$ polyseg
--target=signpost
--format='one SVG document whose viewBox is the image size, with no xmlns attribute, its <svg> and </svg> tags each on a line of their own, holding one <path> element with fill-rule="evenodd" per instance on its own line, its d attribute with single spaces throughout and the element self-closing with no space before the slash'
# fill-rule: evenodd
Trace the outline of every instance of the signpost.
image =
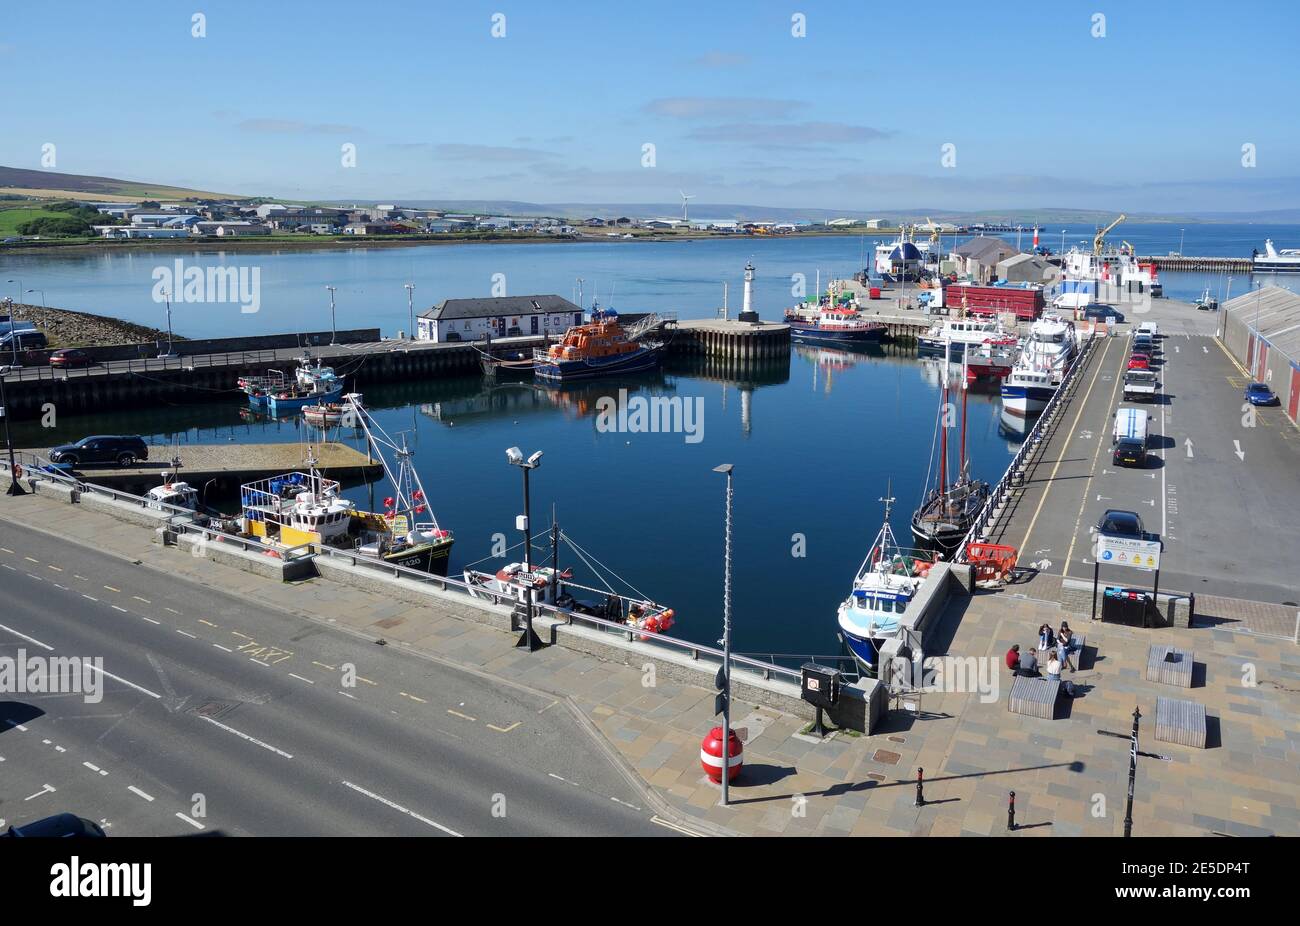
<svg viewBox="0 0 1300 926">
<path fill-rule="evenodd" d="M 1092 594 L 1092 619 L 1096 620 L 1097 612 L 1096 601 L 1100 566 L 1104 564 L 1124 566 L 1154 573 L 1152 597 L 1158 602 L 1159 576 L 1161 556 L 1163 545 L 1161 541 L 1109 535 L 1098 533 L 1094 541 L 1094 580 Z"/>
</svg>

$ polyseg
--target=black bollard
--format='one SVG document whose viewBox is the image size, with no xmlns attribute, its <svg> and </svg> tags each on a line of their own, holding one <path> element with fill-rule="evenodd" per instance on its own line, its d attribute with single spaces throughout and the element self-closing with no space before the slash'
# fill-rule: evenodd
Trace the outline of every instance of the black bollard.
<svg viewBox="0 0 1300 926">
<path fill-rule="evenodd" d="M 1007 828 L 1010 831 L 1016 831 L 1015 814 L 1015 791 L 1009 791 L 1008 817 Z"/>
<path fill-rule="evenodd" d="M 925 802 L 923 791 L 923 768 L 918 767 L 917 773 L 915 806 L 919 807 L 924 806 Z"/>
</svg>

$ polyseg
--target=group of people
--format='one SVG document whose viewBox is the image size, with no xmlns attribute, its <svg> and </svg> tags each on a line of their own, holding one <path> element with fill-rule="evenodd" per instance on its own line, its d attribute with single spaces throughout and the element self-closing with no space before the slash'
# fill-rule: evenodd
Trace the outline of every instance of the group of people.
<svg viewBox="0 0 1300 926">
<path fill-rule="evenodd" d="M 1054 632 L 1049 624 L 1043 623 L 1039 629 L 1037 650 L 1021 650 L 1020 644 L 1014 644 L 1005 655 L 1006 664 L 1015 676 L 1041 677 L 1039 669 L 1040 657 L 1045 661 L 1044 669 L 1049 680 L 1060 681 L 1063 667 L 1067 667 L 1072 674 L 1077 670 L 1070 657 L 1081 651 L 1082 645 L 1066 622 L 1062 621 L 1059 631 Z"/>
</svg>

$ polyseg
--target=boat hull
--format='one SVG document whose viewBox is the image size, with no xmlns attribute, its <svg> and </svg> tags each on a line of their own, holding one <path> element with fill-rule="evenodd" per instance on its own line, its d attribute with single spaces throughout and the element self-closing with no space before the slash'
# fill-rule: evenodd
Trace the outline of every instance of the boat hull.
<svg viewBox="0 0 1300 926">
<path fill-rule="evenodd" d="M 1262 274 L 1287 273 L 1300 273 L 1300 260 L 1289 261 L 1276 259 L 1256 258 L 1252 265 L 1252 272 Z"/>
<path fill-rule="evenodd" d="M 454 541 L 446 540 L 429 543 L 419 544 L 403 551 L 384 554 L 381 558 L 387 563 L 443 577 L 447 577 L 450 551 Z"/>
<path fill-rule="evenodd" d="M 813 341 L 842 344 L 854 344 L 877 343 L 882 340 L 885 330 L 884 326 L 856 329 L 846 329 L 840 330 L 824 328 L 814 324 L 786 321 L 791 330 L 791 338 L 802 341 Z"/>
<path fill-rule="evenodd" d="M 1033 416 L 1041 413 L 1055 393 L 1055 389 L 1046 387 L 1015 385 L 1004 382 L 1001 387 L 1002 404 L 1009 413 L 1021 417 Z"/>
<path fill-rule="evenodd" d="M 282 414 L 288 412 L 300 412 L 305 405 L 324 404 L 337 401 L 343 395 L 343 386 L 341 385 L 329 392 L 288 398 L 279 398 L 273 395 L 268 398 L 266 409 L 273 415 Z"/>
<path fill-rule="evenodd" d="M 640 347 L 635 351 L 609 358 L 594 358 L 558 361 L 538 361 L 534 368 L 534 376 L 553 382 L 566 382 L 647 371 L 657 369 L 662 363 L 663 347 Z"/>
<path fill-rule="evenodd" d="M 949 503 L 948 510 L 941 510 L 942 504 L 933 494 L 911 519 L 912 534 L 919 541 L 944 550 L 952 550 L 959 546 L 970 530 L 990 494 L 990 487 L 984 482 L 967 483 L 967 488 L 957 500 Z"/>
</svg>

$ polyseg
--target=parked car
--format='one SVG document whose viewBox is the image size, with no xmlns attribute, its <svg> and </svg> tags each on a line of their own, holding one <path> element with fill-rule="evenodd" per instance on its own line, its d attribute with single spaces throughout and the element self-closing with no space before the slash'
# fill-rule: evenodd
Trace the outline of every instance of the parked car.
<svg viewBox="0 0 1300 926">
<path fill-rule="evenodd" d="M 1147 462 L 1147 455 L 1145 441 L 1137 438 L 1125 437 L 1116 442 L 1113 454 L 1113 463 L 1118 466 L 1133 466 L 1144 467 Z"/>
<path fill-rule="evenodd" d="M 1119 323 L 1123 323 L 1125 319 L 1122 313 L 1110 305 L 1098 304 L 1090 304 L 1085 307 L 1084 316 L 1085 320 Z"/>
<path fill-rule="evenodd" d="M 19 826 L 9 826 L 3 835 L 7 837 L 38 837 L 95 837 L 99 838 L 106 837 L 104 830 L 93 821 L 70 813 L 62 813 Z"/>
<path fill-rule="evenodd" d="M 148 459 L 148 449 L 143 439 L 138 436 L 97 435 L 84 438 L 74 443 L 62 445 L 51 449 L 49 453 L 50 463 L 65 463 L 74 466 L 98 463 L 115 463 L 120 466 L 128 466 Z"/>
<path fill-rule="evenodd" d="M 1244 397 L 1250 404 L 1258 406 L 1265 406 L 1280 405 L 1280 399 L 1265 382 L 1252 382 L 1246 386 Z"/>
<path fill-rule="evenodd" d="M 1148 370 L 1150 367 L 1150 355 L 1143 353 L 1133 353 L 1128 360 L 1127 368 L 1130 370 Z"/>
<path fill-rule="evenodd" d="M 96 364 L 90 354 L 84 350 L 75 348 L 55 350 L 50 356 L 48 362 L 50 366 L 60 368 L 87 367 Z"/>
<path fill-rule="evenodd" d="M 1147 539 L 1141 518 L 1136 512 L 1118 509 L 1108 509 L 1102 514 L 1092 532 L 1111 536 Z"/>
</svg>

